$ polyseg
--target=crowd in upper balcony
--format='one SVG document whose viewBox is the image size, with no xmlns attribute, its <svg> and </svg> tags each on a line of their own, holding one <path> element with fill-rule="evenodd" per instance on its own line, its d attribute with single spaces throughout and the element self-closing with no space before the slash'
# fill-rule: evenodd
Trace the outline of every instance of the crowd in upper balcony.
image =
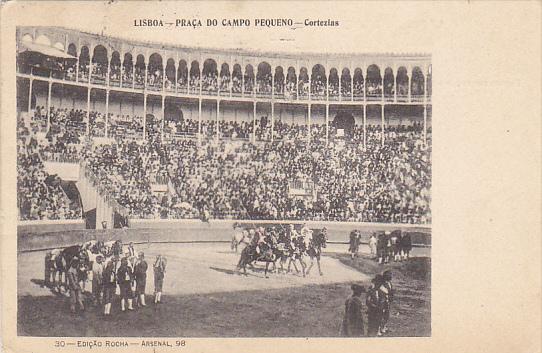
<svg viewBox="0 0 542 353">
<path fill-rule="evenodd" d="M 226 62 L 219 66 L 213 59 L 206 59 L 202 64 L 196 60 L 188 63 L 183 59 L 177 62 L 171 58 L 165 61 L 157 52 L 147 58 L 142 55 L 133 58 L 129 52 L 123 57 L 116 51 L 109 55 L 103 46 L 98 45 L 91 54 L 85 45 L 77 52 L 74 47 L 71 52 L 75 60 L 58 61 L 52 72 L 52 77 L 73 80 L 78 76 L 79 81 L 126 87 L 139 89 L 175 91 L 182 93 L 214 95 L 239 95 L 264 97 L 273 94 L 279 99 L 296 99 L 333 100 L 362 100 L 366 97 L 372 101 L 385 97 L 405 101 L 409 96 L 418 101 L 426 94 L 431 96 L 431 72 L 423 72 L 419 67 L 413 67 L 409 73 L 405 67 L 399 67 L 395 73 L 390 67 L 380 69 L 377 65 L 370 65 L 365 71 L 356 67 L 352 72 L 346 67 L 339 72 L 336 68 L 327 69 L 318 63 L 309 69 L 304 67 L 282 69 L 281 65 L 274 68 L 264 61 L 256 66 L 235 64 L 231 68 Z M 29 65 L 21 59 L 18 66 L 24 67 Z"/>
</svg>

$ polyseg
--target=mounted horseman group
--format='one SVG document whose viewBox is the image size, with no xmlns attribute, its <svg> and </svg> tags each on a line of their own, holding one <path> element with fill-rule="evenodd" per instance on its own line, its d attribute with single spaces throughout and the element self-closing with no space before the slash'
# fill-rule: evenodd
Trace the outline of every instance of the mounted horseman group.
<svg viewBox="0 0 542 353">
<path fill-rule="evenodd" d="M 243 270 L 243 274 L 247 275 L 246 268 L 248 266 L 254 269 L 254 263 L 259 262 L 265 262 L 265 277 L 268 278 L 269 266 L 271 263 L 273 272 L 290 273 L 292 264 L 297 273 L 300 273 L 297 263 L 301 265 L 301 272 L 304 277 L 309 274 L 315 261 L 318 267 L 319 275 L 323 275 L 320 263 L 322 249 L 327 247 L 327 228 L 315 232 L 304 224 L 298 233 L 293 223 L 287 227 L 282 226 L 260 227 L 249 229 L 245 229 L 236 223 L 233 227 L 235 231 L 232 238 L 231 247 L 233 251 L 238 251 L 239 246 L 243 246 L 238 264 L 237 265 L 237 270 Z M 308 256 L 310 263 L 308 266 L 305 260 Z M 278 262 L 280 269 L 276 266 Z M 287 269 L 284 268 L 287 263 Z"/>
</svg>

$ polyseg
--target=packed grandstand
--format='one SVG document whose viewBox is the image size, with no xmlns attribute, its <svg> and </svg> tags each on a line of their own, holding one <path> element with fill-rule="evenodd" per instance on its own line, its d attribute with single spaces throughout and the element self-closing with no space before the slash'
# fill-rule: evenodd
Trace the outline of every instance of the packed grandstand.
<svg viewBox="0 0 542 353">
<path fill-rule="evenodd" d="M 20 30 L 18 34 L 18 123 L 17 138 L 19 219 L 27 220 L 82 219 L 86 212 L 80 198 L 70 196 L 69 185 L 44 166 L 49 162 L 78 164 L 104 197 L 114 203 L 116 211 L 128 218 L 179 219 L 204 218 L 225 219 L 346 221 L 427 224 L 431 222 L 431 125 L 426 121 L 430 107 L 430 74 L 416 66 L 409 72 L 401 65 L 396 71 L 386 67 L 382 76 L 377 65 L 370 65 L 365 72 L 358 68 L 339 70 L 314 64 L 311 76 L 306 69 L 276 67 L 273 76 L 270 64 L 248 65 L 243 74 L 240 64 L 218 66 L 214 60 L 206 59 L 201 70 L 198 64 L 169 59 L 164 69 L 161 56 L 155 53 L 147 59 L 140 54 L 133 63 L 131 54 L 108 53 L 103 45 L 77 47 L 74 43 L 59 47 L 43 41 L 35 28 L 30 31 Z M 64 34 L 66 45 L 70 36 L 90 37 L 99 42 L 99 37 L 62 29 L 48 29 L 55 34 Z"/>
</svg>

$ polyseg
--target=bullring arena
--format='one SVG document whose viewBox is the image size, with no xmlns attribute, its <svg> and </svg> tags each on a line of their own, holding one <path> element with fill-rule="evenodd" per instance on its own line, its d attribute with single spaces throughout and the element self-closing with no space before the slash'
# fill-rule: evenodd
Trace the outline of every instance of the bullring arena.
<svg viewBox="0 0 542 353">
<path fill-rule="evenodd" d="M 184 336 L 257 337 L 261 336 L 280 337 L 328 337 L 338 336 L 344 308 L 344 300 L 349 294 L 350 283 L 361 283 L 368 286 L 373 275 L 387 269 L 395 270 L 398 288 L 396 314 L 389 325 L 393 336 L 430 336 L 430 234 L 424 228 L 411 228 L 416 235 L 411 259 L 407 262 L 378 265 L 369 257 L 366 239 L 373 231 L 394 228 L 375 225 L 357 225 L 362 230 L 363 238 L 359 256 L 352 261 L 347 251 L 348 226 L 336 226 L 330 233 L 330 241 L 323 254 L 321 263 L 323 276 L 318 276 L 316 265 L 304 279 L 300 273 L 271 273 L 268 279 L 264 277 L 262 264 L 257 264 L 255 270 L 249 270 L 246 278 L 235 267 L 240 256 L 230 248 L 231 222 L 223 221 L 208 225 L 195 220 L 187 226 L 158 224 L 151 228 L 101 231 L 89 230 L 40 232 L 39 237 L 32 229 L 21 238 L 18 260 L 19 334 L 37 336 Z M 60 239 L 68 245 L 90 237 L 98 239 L 119 239 L 134 240 L 136 251 L 143 251 L 150 261 L 159 253 L 168 258 L 168 269 L 164 285 L 164 304 L 158 307 L 139 308 L 137 312 L 121 313 L 118 301 L 113 304 L 113 319 L 104 320 L 99 309 L 91 307 L 81 318 L 69 315 L 67 294 L 60 295 L 43 286 L 43 272 L 44 246 L 50 246 L 50 238 Z M 147 295 L 152 302 L 152 286 L 148 286 Z M 148 282 L 152 283 L 152 270 Z M 61 319 L 67 316 L 71 319 L 65 321 Z"/>
<path fill-rule="evenodd" d="M 431 56 L 423 54 L 358 54 L 346 55 L 258 53 L 249 51 L 176 47 L 161 43 L 140 43 L 55 27 L 20 27 L 17 32 L 18 242 L 17 288 L 18 296 L 18 334 L 31 336 L 338 337 L 351 284 L 361 284 L 368 290 L 375 275 L 392 270 L 395 293 L 388 323 L 387 336 L 431 336 Z M 149 264 L 146 293 L 150 305 L 121 313 L 118 287 L 113 299 L 111 315 L 104 316 L 102 306 L 92 307 L 89 292 L 83 293 L 85 312 L 71 313 L 69 294 L 44 286 L 44 261 L 47 251 L 80 245 L 87 241 L 133 241 L 136 252 L 143 251 Z M 327 246 L 322 249 L 321 276 L 316 267 L 305 277 L 295 271 L 265 275 L 260 263 L 243 276 L 236 267 L 241 255 L 230 248 L 235 223 L 246 229 L 307 225 L 317 235 L 327 229 Z M 369 235 L 384 235 L 399 230 L 413 240 L 410 257 L 380 265 L 369 253 Z M 162 304 L 153 304 L 153 262 L 158 253 L 167 259 Z M 358 229 L 361 250 L 352 258 L 349 252 L 349 236 Z"/>
</svg>

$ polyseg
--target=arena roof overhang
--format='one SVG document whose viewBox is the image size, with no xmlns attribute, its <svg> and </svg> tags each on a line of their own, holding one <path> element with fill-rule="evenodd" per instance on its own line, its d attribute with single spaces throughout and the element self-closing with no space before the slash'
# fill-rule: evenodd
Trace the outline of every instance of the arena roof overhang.
<svg viewBox="0 0 542 353">
<path fill-rule="evenodd" d="M 21 42 L 21 48 L 20 53 L 29 52 L 33 52 L 45 55 L 46 56 L 55 57 L 63 59 L 72 59 L 76 60 L 76 57 L 66 53 L 56 48 L 45 45 L 33 43 L 25 42 Z"/>
</svg>

